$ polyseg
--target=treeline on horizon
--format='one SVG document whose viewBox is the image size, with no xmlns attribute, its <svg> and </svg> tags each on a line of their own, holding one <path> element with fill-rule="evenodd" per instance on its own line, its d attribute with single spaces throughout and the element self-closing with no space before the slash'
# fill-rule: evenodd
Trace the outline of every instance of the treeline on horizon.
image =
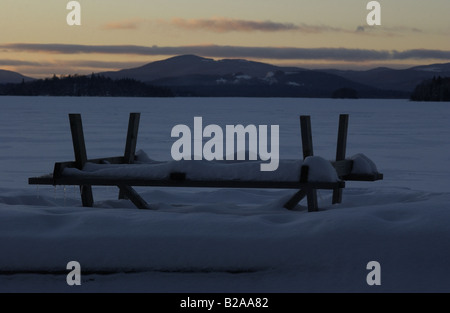
<svg viewBox="0 0 450 313">
<path fill-rule="evenodd" d="M 106 97 L 165 97 L 188 96 L 212 96 L 222 97 L 226 96 L 267 97 L 279 96 L 308 97 L 316 97 L 321 96 L 318 94 L 313 95 L 307 94 L 285 94 L 288 90 L 283 89 L 277 90 L 271 90 L 270 86 L 262 90 L 259 86 L 229 86 L 230 90 L 222 87 L 215 91 L 214 86 L 186 86 L 182 92 L 176 88 L 150 85 L 136 79 L 126 78 L 114 80 L 105 76 L 96 74 L 89 75 L 70 75 L 57 77 L 55 74 L 54 77 L 13 84 L 13 83 L 0 85 L 0 95 L 9 96 L 62 96 L 87 97 L 91 96 Z M 410 96 L 410 101 L 450 101 L 450 77 L 439 77 L 423 81 L 417 86 Z M 354 99 L 358 98 L 358 92 L 352 88 L 340 88 L 331 94 L 331 98 L 341 98 Z M 196 88 L 200 90 L 205 89 L 205 94 L 198 93 Z"/>
<path fill-rule="evenodd" d="M 149 85 L 137 80 L 128 78 L 115 80 L 101 75 L 92 74 L 93 75 L 72 75 L 57 77 L 55 74 L 52 78 L 48 78 L 13 84 L 0 85 L 0 95 L 21 96 L 88 96 L 111 97 L 170 97 L 174 96 L 171 90 L 167 88 Z"/>
<path fill-rule="evenodd" d="M 416 87 L 410 98 L 413 101 L 450 101 L 450 77 L 445 77 L 443 78 L 439 76 L 429 80 L 425 80 Z"/>
</svg>

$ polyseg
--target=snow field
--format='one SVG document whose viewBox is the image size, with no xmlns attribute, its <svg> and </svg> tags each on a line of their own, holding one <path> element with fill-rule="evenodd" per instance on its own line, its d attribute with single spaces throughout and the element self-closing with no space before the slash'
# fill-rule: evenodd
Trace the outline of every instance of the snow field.
<svg viewBox="0 0 450 313">
<path fill-rule="evenodd" d="M 236 99 L 160 99 L 42 98 L 2 97 L 0 101 L 0 239 L 0 291 L 74 291 L 65 284 L 65 265 L 75 259 L 87 273 L 79 290 L 92 291 L 215 292 L 242 291 L 253 292 L 364 291 L 450 291 L 450 278 L 449 175 L 450 128 L 447 119 L 450 108 L 440 103 L 415 103 L 399 100 Z M 52 172 L 54 162 L 73 160 L 73 155 L 67 113 L 82 113 L 88 156 L 92 158 L 123 154 L 129 112 L 142 112 L 137 149 L 144 149 L 151 159 L 170 160 L 171 129 L 175 124 L 192 124 L 194 116 L 203 116 L 205 122 L 219 124 L 280 124 L 280 155 L 282 159 L 297 159 L 302 155 L 298 115 L 311 114 L 315 155 L 333 160 L 336 146 L 338 117 L 340 113 L 350 113 L 347 156 L 363 153 L 372 160 L 386 179 L 375 183 L 347 182 L 342 204 L 331 206 L 331 191 L 319 191 L 320 212 L 308 214 L 304 200 L 294 212 L 283 210 L 282 205 L 292 194 L 293 190 L 138 188 L 139 192 L 156 211 L 138 211 L 129 201 L 117 200 L 117 187 L 94 187 L 95 208 L 83 208 L 77 190 L 71 187 L 28 186 L 26 178 Z M 378 261 L 382 268 L 382 286 L 369 287 L 366 283 L 368 261 Z M 364 161 L 361 168 L 372 169 L 372 165 Z"/>
</svg>

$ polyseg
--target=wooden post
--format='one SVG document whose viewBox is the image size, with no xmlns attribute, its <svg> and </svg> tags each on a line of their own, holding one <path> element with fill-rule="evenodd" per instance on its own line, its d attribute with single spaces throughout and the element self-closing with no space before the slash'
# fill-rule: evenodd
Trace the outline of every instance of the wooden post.
<svg viewBox="0 0 450 313">
<path fill-rule="evenodd" d="M 305 159 L 310 156 L 313 156 L 313 143 L 312 138 L 311 121 L 310 116 L 300 116 L 301 132 L 302 140 L 303 158 Z M 308 208 L 308 212 L 318 211 L 317 190 L 313 188 L 309 188 L 306 193 L 307 194 Z"/>
<path fill-rule="evenodd" d="M 70 125 L 74 152 L 75 157 L 76 167 L 81 170 L 87 161 L 87 156 L 84 136 L 82 122 L 80 114 L 69 114 Z"/>
<path fill-rule="evenodd" d="M 139 125 L 140 117 L 140 113 L 130 113 L 129 120 L 127 136 L 124 155 L 124 164 L 130 164 L 134 163 L 137 141 Z M 120 188 L 119 195 L 119 199 L 128 199 L 122 188 Z"/>
<path fill-rule="evenodd" d="M 79 114 L 69 114 L 69 118 L 73 144 L 75 159 L 76 167 L 81 170 L 82 170 L 84 166 L 87 161 L 87 156 L 82 124 L 81 115 Z M 92 207 L 94 202 L 93 197 L 92 191 L 92 187 L 88 185 L 81 185 L 80 189 L 83 207 Z"/>
<path fill-rule="evenodd" d="M 313 156 L 313 145 L 312 138 L 311 123 L 310 116 L 300 116 L 301 132 L 302 139 L 303 157 L 304 159 L 309 156 Z"/>
<path fill-rule="evenodd" d="M 129 164 L 130 164 L 134 163 L 135 153 L 137 142 L 138 133 L 140 117 L 140 113 L 130 113 L 127 137 L 125 150 L 124 155 L 124 163 Z"/>
<path fill-rule="evenodd" d="M 349 114 L 341 114 L 339 120 L 338 136 L 337 141 L 336 161 L 345 160 L 346 156 L 347 135 L 348 131 L 348 126 Z M 333 190 L 333 198 L 332 203 L 334 204 L 342 202 L 342 189 L 338 188 Z"/>
<path fill-rule="evenodd" d="M 318 209 L 317 190 L 313 188 L 308 188 L 307 193 L 308 212 L 317 212 L 318 210 Z"/>
</svg>

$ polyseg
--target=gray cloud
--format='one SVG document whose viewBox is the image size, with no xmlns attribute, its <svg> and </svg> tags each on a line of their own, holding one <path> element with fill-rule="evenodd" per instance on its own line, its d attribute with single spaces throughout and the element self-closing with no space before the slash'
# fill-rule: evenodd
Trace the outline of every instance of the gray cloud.
<svg viewBox="0 0 450 313">
<path fill-rule="evenodd" d="M 57 60 L 42 62 L 31 62 L 22 60 L 0 59 L 0 66 L 5 66 L 28 67 L 58 67 L 62 66 L 77 67 L 100 68 L 121 68 L 136 67 L 142 65 L 142 62 L 130 62 L 110 61 L 88 60 Z"/>
<path fill-rule="evenodd" d="M 87 45 L 65 44 L 45 44 L 16 43 L 12 44 L 8 44 L 0 45 L 3 48 L 7 50 L 29 52 L 42 52 L 60 54 L 88 54 L 92 53 L 109 54 L 129 54 L 148 55 L 153 47 L 126 45 Z"/>
<path fill-rule="evenodd" d="M 59 61 L 52 64 L 57 65 L 64 65 L 76 67 L 99 68 L 101 69 L 106 68 L 128 68 L 137 67 L 142 65 L 142 62 L 125 62 L 109 61 L 87 60 L 79 60 L 77 61 L 71 60 L 67 61 Z"/>
<path fill-rule="evenodd" d="M 387 50 L 354 49 L 338 48 L 306 48 L 284 47 L 254 47 L 232 46 L 205 45 L 169 47 L 147 46 L 119 45 L 79 45 L 57 44 L 43 44 L 16 43 L 0 45 L 1 48 L 13 51 L 38 52 L 57 54 L 109 54 L 140 55 L 147 56 L 193 54 L 210 57 L 225 58 L 275 59 L 282 60 L 316 60 L 349 61 L 355 62 L 364 61 L 398 60 L 415 59 L 431 59 L 450 60 L 450 51 L 419 49 L 401 51 Z"/>
<path fill-rule="evenodd" d="M 389 27 L 383 26 L 382 29 L 386 31 L 393 32 L 403 32 L 421 33 L 424 32 L 420 29 L 413 27 L 397 26 Z"/>
<path fill-rule="evenodd" d="M 395 51 L 391 54 L 393 54 L 393 58 L 397 60 L 414 59 L 450 59 L 450 51 L 436 50 L 414 49 L 413 50 L 409 50 L 398 52 L 400 51 Z"/>
<path fill-rule="evenodd" d="M 169 26 L 179 28 L 185 30 L 198 30 L 218 33 L 237 32 L 273 32 L 294 31 L 308 34 L 331 33 L 329 32 L 352 34 L 356 33 L 360 35 L 398 36 L 404 33 L 413 32 L 421 32 L 421 30 L 416 28 L 401 26 L 388 27 L 382 26 L 372 27 L 358 26 L 355 30 L 329 26 L 330 25 L 311 25 L 303 23 L 296 24 L 294 23 L 286 23 L 276 22 L 269 20 L 252 20 L 236 19 L 221 17 L 216 17 L 204 19 L 199 18 L 195 19 L 177 18 L 168 19 L 149 20 L 138 18 L 111 22 L 102 26 L 102 30 L 135 30 L 147 24 L 159 25 L 165 27 Z"/>
<path fill-rule="evenodd" d="M 410 33 L 423 33 L 423 31 L 417 28 L 412 27 L 396 26 L 389 27 L 383 26 L 368 26 L 360 25 L 355 29 L 354 34 L 366 36 L 385 37 L 397 37 L 406 35 Z"/>
<path fill-rule="evenodd" d="M 40 66 L 44 63 L 37 62 L 34 62 L 19 60 L 4 59 L 0 59 L 0 66 Z"/>
<path fill-rule="evenodd" d="M 120 21 L 113 21 L 102 26 L 101 29 L 106 30 L 132 30 L 137 29 L 147 24 L 154 24 L 164 26 L 171 26 L 187 30 L 200 30 L 218 33 L 235 32 L 268 32 L 295 31 L 314 34 L 326 32 L 340 32 L 351 33 L 352 31 L 325 25 L 315 25 L 287 23 L 276 22 L 268 20 L 263 21 L 253 20 L 234 19 L 221 17 L 216 17 L 205 19 L 195 19 L 173 18 L 169 20 L 163 19 L 159 19 L 154 21 L 141 19 L 137 18 Z"/>
<path fill-rule="evenodd" d="M 200 19 L 190 19 L 174 18 L 168 22 L 164 21 L 160 21 L 160 23 L 166 23 L 181 28 L 191 30 L 203 30 L 220 33 L 236 31 L 241 32 L 251 32 L 255 31 L 266 32 L 293 31 L 298 31 L 306 33 L 337 32 L 348 32 L 345 30 L 323 25 L 318 26 L 314 25 L 274 22 L 269 20 L 265 21 L 255 21 L 238 19 L 222 18 Z"/>
</svg>

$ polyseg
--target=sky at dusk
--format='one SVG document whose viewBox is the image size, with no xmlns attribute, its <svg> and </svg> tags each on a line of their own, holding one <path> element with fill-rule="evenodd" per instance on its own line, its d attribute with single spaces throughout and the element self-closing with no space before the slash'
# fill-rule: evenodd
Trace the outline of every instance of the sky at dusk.
<svg viewBox="0 0 450 313">
<path fill-rule="evenodd" d="M 230 58 L 242 58 L 275 64 L 313 68 L 335 67 L 352 69 L 359 68 L 365 69 L 380 66 L 402 68 L 422 64 L 450 62 L 450 0 L 409 0 L 381 1 L 381 26 L 369 26 L 366 21 L 367 13 L 367 0 L 145 0 L 80 0 L 81 10 L 81 26 L 69 26 L 66 21 L 67 13 L 67 0 L 0 0 L 0 69 L 13 70 L 32 77 L 45 77 L 50 75 L 81 74 L 134 67 L 180 54 L 194 54 L 215 59 Z"/>
</svg>

